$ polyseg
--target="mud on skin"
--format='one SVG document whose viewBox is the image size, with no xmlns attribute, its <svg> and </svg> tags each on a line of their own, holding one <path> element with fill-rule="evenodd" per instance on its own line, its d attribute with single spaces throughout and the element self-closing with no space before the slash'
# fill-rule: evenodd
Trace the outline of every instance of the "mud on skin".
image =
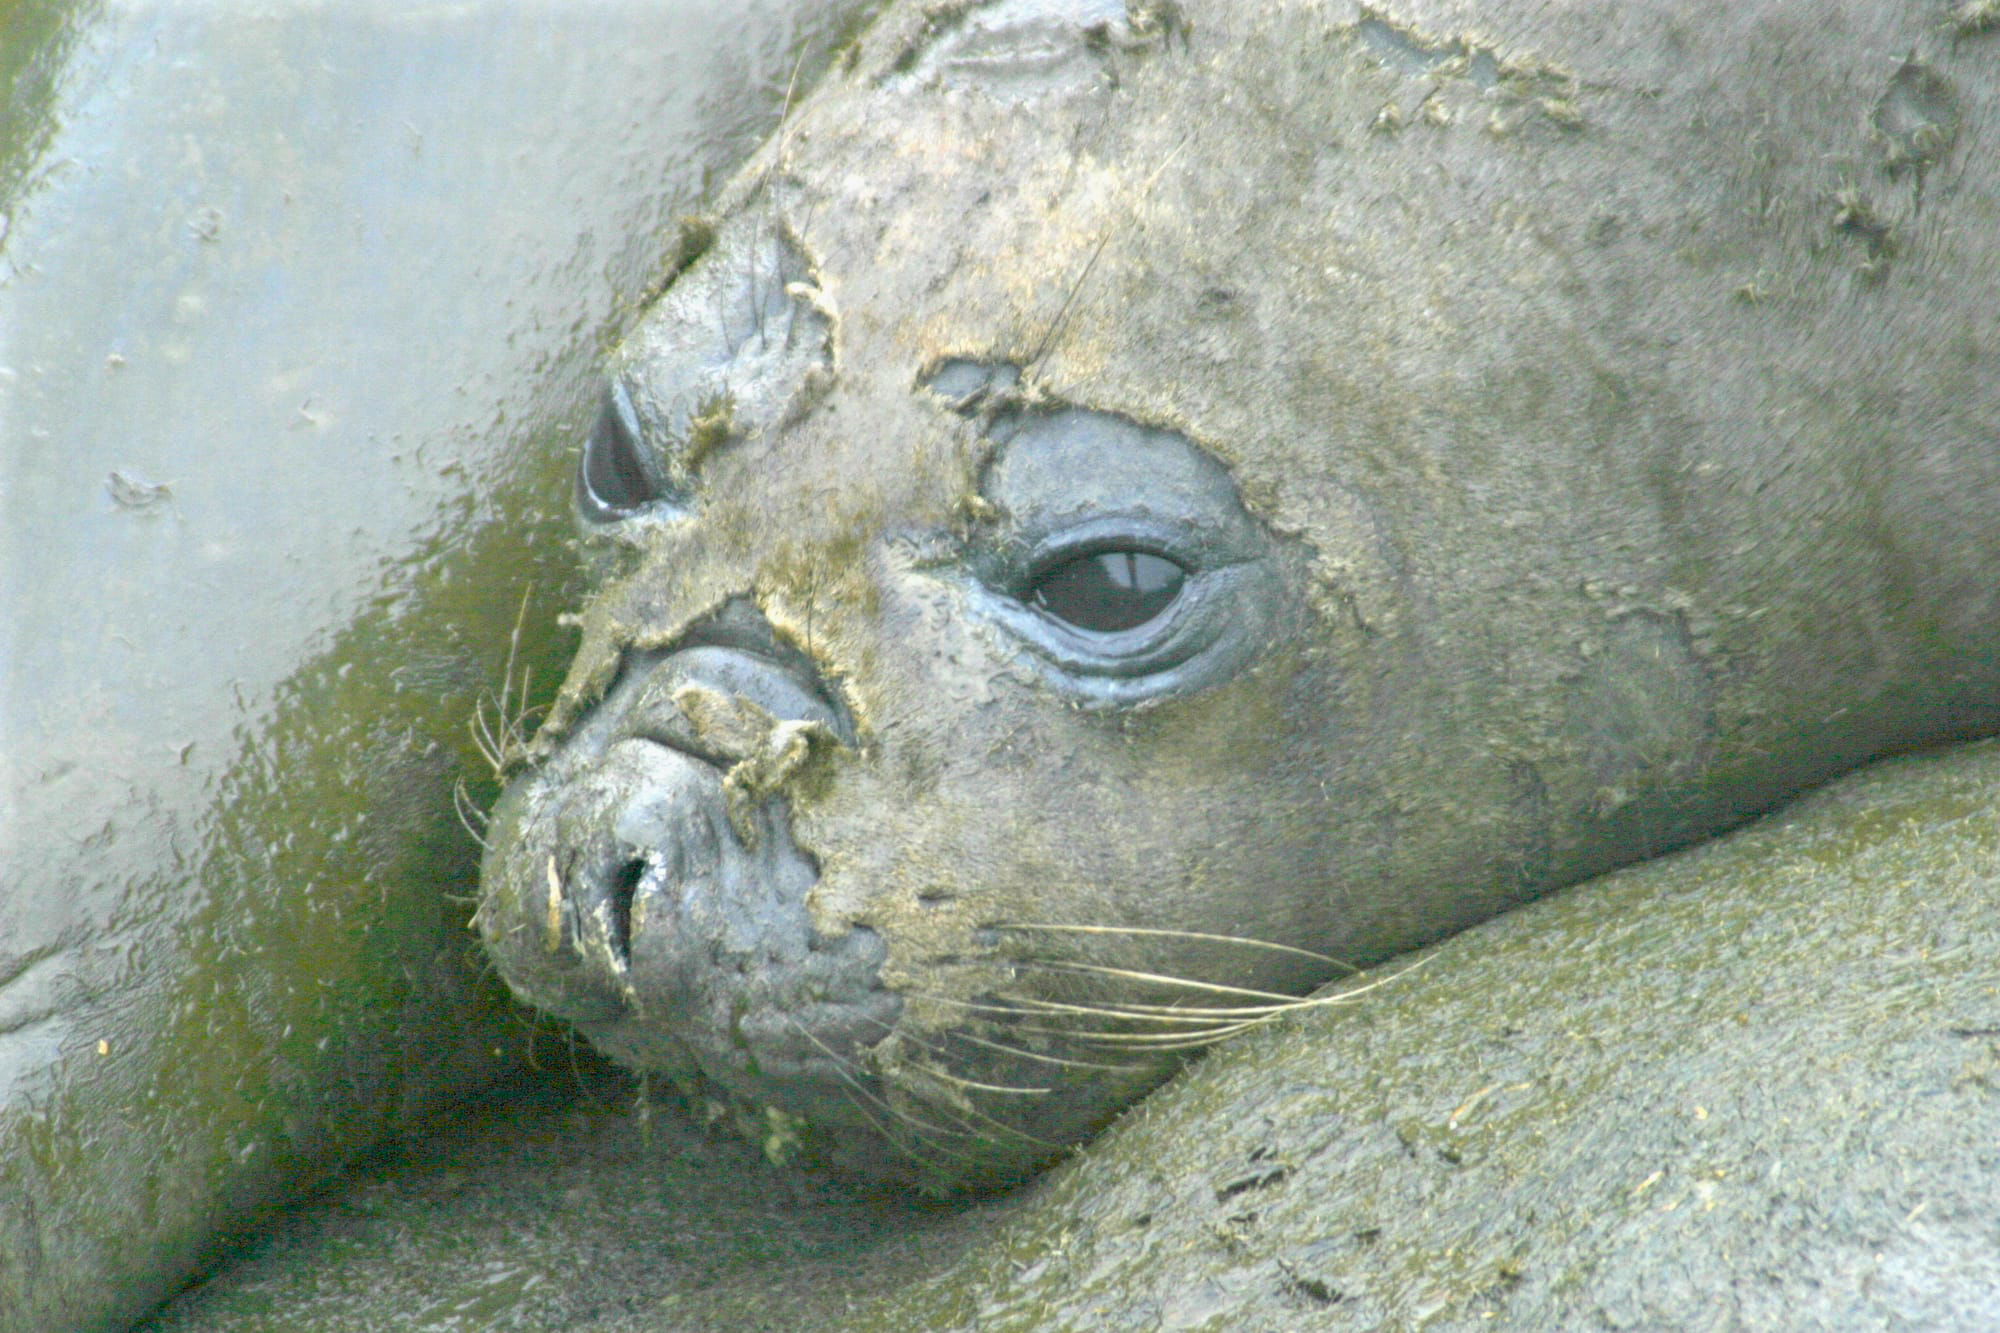
<svg viewBox="0 0 2000 1333">
<path fill-rule="evenodd" d="M 1596 871 L 1702 838 L 1880 753 L 1993 731 L 2000 720 L 1995 167 L 1965 146 L 1992 123 L 1999 84 L 1949 27 L 1857 11 L 1836 40 L 1816 6 L 1617 7 L 1592 18 L 1524 7 L 1006 3 L 891 9 L 726 193 L 710 245 L 686 266 L 619 354 L 578 474 L 578 509 L 601 576 L 566 690 L 495 815 L 479 926 L 509 984 L 623 1061 L 745 1105 L 849 1170 L 946 1189 L 1014 1180 L 1099 1126 L 1200 1046 L 1267 1020 L 1316 987 Z M 1801 41 L 1817 56 L 1769 73 Z"/>
</svg>

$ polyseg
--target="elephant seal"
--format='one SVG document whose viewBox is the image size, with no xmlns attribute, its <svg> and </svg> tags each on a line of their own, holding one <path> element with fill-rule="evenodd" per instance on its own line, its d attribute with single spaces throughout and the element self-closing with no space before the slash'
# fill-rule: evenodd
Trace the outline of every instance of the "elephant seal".
<svg viewBox="0 0 2000 1333">
<path fill-rule="evenodd" d="M 1797 3 L 1559 7 L 1408 0 L 1392 12 L 1327 3 L 1000 4 L 892 8 L 727 192 L 711 239 L 623 347 L 579 471 L 579 511 L 604 569 L 565 688 L 495 814 L 477 923 L 516 994 L 572 1021 L 603 1051 L 746 1107 L 774 1153 L 800 1141 L 847 1167 L 950 1189 L 1017 1179 L 1166 1076 L 1182 1053 L 1282 1013 L 1313 987 L 1601 870 L 1708 836 L 1868 758 L 2000 726 L 2000 167 L 1977 145 L 2000 99 L 1984 32 L 1928 11 Z"/>
</svg>

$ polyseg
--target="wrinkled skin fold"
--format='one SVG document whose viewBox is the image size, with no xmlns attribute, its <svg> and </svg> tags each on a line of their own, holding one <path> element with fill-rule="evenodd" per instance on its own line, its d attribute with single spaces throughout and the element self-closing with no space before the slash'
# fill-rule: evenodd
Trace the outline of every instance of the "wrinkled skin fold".
<svg viewBox="0 0 2000 1333">
<path fill-rule="evenodd" d="M 1910 16 L 1796 5 L 1539 9 L 1412 2 L 1386 14 L 1306 3 L 1105 7 L 1006 2 L 945 14 L 895 7 L 725 193 L 714 229 L 619 354 L 578 474 L 579 511 L 602 574 L 568 683 L 494 821 L 479 928 L 509 984 L 627 1063 L 765 1110 L 774 1134 L 858 1171 L 945 1188 L 1017 1179 L 1166 1076 L 1183 1053 L 1265 1021 L 1312 988 L 1597 871 L 1705 837 L 1867 758 L 2000 724 L 2000 451 L 1994 451 L 2000 214 L 1992 155 L 1973 150 L 2000 96 L 1980 35 Z"/>
</svg>

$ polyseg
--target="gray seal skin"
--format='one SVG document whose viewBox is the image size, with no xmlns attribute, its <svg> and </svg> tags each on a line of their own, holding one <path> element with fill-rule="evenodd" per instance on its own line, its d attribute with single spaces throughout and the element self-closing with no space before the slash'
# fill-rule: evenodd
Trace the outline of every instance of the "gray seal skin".
<svg viewBox="0 0 2000 1333">
<path fill-rule="evenodd" d="M 759 1109 L 770 1143 L 941 1188 L 1013 1179 L 1098 1126 L 1195 1048 L 1264 1021 L 1313 987 L 1609 867 L 1706 837 L 1868 758 L 2000 725 L 2000 188 L 1984 142 L 2000 90 L 1977 16 L 1821 4 L 1687 5 L 1029 5 L 958 9 L 894 8 L 728 191 L 713 238 L 622 349 L 579 476 L 580 508 L 604 568 L 563 693 L 495 817 L 478 925 L 509 985 L 620 1059 Z"/>
</svg>

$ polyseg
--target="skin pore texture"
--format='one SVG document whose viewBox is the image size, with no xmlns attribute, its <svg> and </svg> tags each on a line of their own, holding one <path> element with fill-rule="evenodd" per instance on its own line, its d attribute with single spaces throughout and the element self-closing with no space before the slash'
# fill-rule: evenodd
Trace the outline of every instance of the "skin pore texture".
<svg viewBox="0 0 2000 1333">
<path fill-rule="evenodd" d="M 1392 14 L 1315 4 L 1054 5 L 892 8 L 685 238 L 690 260 L 617 355 L 577 489 L 599 577 L 571 674 L 490 826 L 479 930 L 508 984 L 619 1060 L 752 1111 L 763 1136 L 864 1173 L 946 1189 L 1014 1180 L 1097 1127 L 1199 1048 L 1291 1009 L 1294 997 L 1559 886 L 1709 836 L 1867 759 L 2000 726 L 2000 386 L 1994 374 L 2000 247 L 1990 40 L 1948 15 L 1835 6 L 1401 4 Z"/>
</svg>

